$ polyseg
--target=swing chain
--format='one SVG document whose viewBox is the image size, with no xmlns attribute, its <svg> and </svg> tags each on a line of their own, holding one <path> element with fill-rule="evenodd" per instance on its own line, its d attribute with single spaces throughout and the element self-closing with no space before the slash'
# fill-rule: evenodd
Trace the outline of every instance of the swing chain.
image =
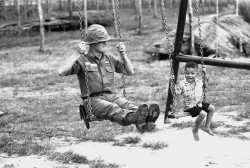
<svg viewBox="0 0 250 168">
<path fill-rule="evenodd" d="M 120 13 L 119 4 L 119 0 L 116 0 L 116 12 L 117 22 L 118 30 L 119 42 L 121 42 L 121 32 L 120 17 Z M 126 99 L 126 93 L 125 82 L 124 69 L 125 71 L 124 65 L 123 56 L 120 56 L 123 58 L 120 60 L 122 71 L 122 85 L 123 91 L 123 95 Z"/>
<path fill-rule="evenodd" d="M 200 48 L 201 60 L 202 68 L 205 68 L 204 63 L 204 58 L 203 47 L 204 47 L 202 39 L 201 30 L 200 12 L 199 9 L 200 4 L 199 0 L 196 0 L 196 10 L 198 21 L 199 38 L 200 42 L 199 40 Z M 203 101 L 206 102 L 207 85 L 207 79 L 206 72 L 202 71 L 202 75 L 203 87 Z"/>
<path fill-rule="evenodd" d="M 172 112 L 175 112 L 176 110 L 176 95 L 177 97 L 175 90 L 175 77 L 173 67 L 173 61 L 172 57 L 173 49 L 172 45 L 170 44 L 169 33 L 169 27 L 167 25 L 165 9 L 164 0 L 161 0 L 161 7 L 163 19 L 165 32 L 166 34 L 166 38 L 168 49 L 169 58 L 170 64 L 170 88 L 173 98 L 173 103 L 171 108 Z"/>
<path fill-rule="evenodd" d="M 87 70 L 86 65 L 85 63 L 84 69 L 84 73 L 86 82 L 87 98 L 87 114 L 88 116 L 86 117 L 94 116 L 93 111 L 92 113 L 92 108 L 90 95 L 89 88 L 89 84 Z M 81 8 L 81 4 L 80 4 L 79 0 L 78 0 L 78 4 L 79 20 L 80 27 L 81 41 L 85 40 L 84 39 L 84 32 L 82 22 Z"/>
<path fill-rule="evenodd" d="M 0 14 L 2 12 L 3 2 L 3 0 L 0 0 Z"/>
<path fill-rule="evenodd" d="M 81 37 L 81 41 L 85 40 L 84 39 L 84 33 L 82 21 L 81 7 L 80 1 L 78 0 L 77 3 L 78 1 L 78 5 L 79 19 L 80 31 Z"/>
</svg>

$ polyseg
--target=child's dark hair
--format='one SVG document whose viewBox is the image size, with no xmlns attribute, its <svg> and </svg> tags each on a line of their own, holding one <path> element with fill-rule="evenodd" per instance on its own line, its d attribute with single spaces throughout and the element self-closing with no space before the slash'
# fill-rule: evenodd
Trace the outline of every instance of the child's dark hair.
<svg viewBox="0 0 250 168">
<path fill-rule="evenodd" d="M 192 68 L 197 69 L 198 68 L 198 64 L 194 62 L 187 62 L 185 66 L 185 70 L 187 68 Z"/>
</svg>

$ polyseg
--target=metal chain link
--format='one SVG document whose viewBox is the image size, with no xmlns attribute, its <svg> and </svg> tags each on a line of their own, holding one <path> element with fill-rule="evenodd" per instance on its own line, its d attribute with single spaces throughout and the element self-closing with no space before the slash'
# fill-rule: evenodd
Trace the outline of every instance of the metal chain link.
<svg viewBox="0 0 250 168">
<path fill-rule="evenodd" d="M 0 3 L 0 14 L 2 12 L 3 2 L 3 0 L 1 0 Z"/>
<path fill-rule="evenodd" d="M 121 42 L 121 32 L 120 17 L 120 11 L 119 4 L 119 0 L 116 0 L 116 12 L 117 22 L 118 30 L 119 42 Z M 123 94 L 126 99 L 126 94 L 125 81 L 124 70 L 125 70 L 124 66 L 123 55 L 121 60 L 120 60 L 122 68 L 122 80 Z"/>
<path fill-rule="evenodd" d="M 82 21 L 81 7 L 81 4 L 79 0 L 77 1 L 78 3 L 78 7 L 79 17 L 80 31 L 81 37 L 81 41 L 84 41 L 84 33 Z"/>
<path fill-rule="evenodd" d="M 85 63 L 84 69 L 84 73 L 86 82 L 87 98 L 87 114 L 88 116 L 86 117 L 94 116 L 93 112 L 92 111 L 92 107 L 90 95 L 89 88 L 89 84 L 87 70 L 86 65 Z M 79 0 L 78 1 L 78 7 L 79 17 L 80 31 L 81 37 L 81 41 L 84 41 L 84 32 L 82 22 L 81 6 L 81 5 Z"/>
<path fill-rule="evenodd" d="M 198 23 L 199 37 L 200 50 L 201 56 L 201 60 L 202 68 L 206 67 L 204 65 L 204 56 L 203 49 L 204 45 L 203 44 L 201 32 L 200 14 L 199 7 L 200 9 L 199 5 L 200 6 L 199 0 L 196 0 L 196 12 L 198 20 Z M 205 72 L 203 71 L 202 72 L 203 89 L 203 101 L 206 102 L 207 85 L 207 77 Z"/>
<path fill-rule="evenodd" d="M 165 9 L 164 0 L 161 0 L 161 7 L 163 19 L 165 32 L 166 34 L 166 38 L 168 49 L 169 58 L 170 64 L 170 88 L 173 98 L 172 111 L 173 112 L 177 111 L 176 110 L 176 95 L 177 97 L 175 90 L 175 77 L 173 67 L 173 60 L 172 56 L 173 50 L 174 50 L 173 45 L 171 45 L 169 37 L 169 27 L 167 25 Z"/>
</svg>

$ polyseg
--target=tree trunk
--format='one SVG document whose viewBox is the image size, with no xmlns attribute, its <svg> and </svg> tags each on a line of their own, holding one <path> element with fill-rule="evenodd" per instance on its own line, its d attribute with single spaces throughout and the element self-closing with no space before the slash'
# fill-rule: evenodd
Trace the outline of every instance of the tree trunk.
<svg viewBox="0 0 250 168">
<path fill-rule="evenodd" d="M 142 13 L 142 5 L 141 0 L 138 0 L 138 4 L 139 14 L 139 27 L 138 34 L 141 35 L 142 33 L 143 22 Z"/>
<path fill-rule="evenodd" d="M 44 20 L 43 11 L 41 3 L 41 0 L 37 0 L 37 5 L 39 14 L 40 26 L 40 32 L 41 40 L 40 47 L 39 51 L 44 52 L 44 44 L 45 40 L 44 25 Z"/>
<path fill-rule="evenodd" d="M 116 9 L 115 2 L 114 1 L 116 0 L 111 0 L 112 4 L 112 9 L 114 20 L 114 26 L 115 32 L 114 36 L 117 37 L 118 35 L 118 27 L 117 20 Z"/>
<path fill-rule="evenodd" d="M 62 11 L 62 0 L 59 0 L 59 11 Z"/>
<path fill-rule="evenodd" d="M 0 10 L 0 15 L 2 11 L 2 16 L 4 20 L 8 20 L 7 19 L 6 11 L 5 0 L 3 0 L 2 3 L 2 8 Z"/>
<path fill-rule="evenodd" d="M 240 14 L 239 13 L 239 0 L 236 0 L 236 15 Z"/>
<path fill-rule="evenodd" d="M 100 5 L 99 0 L 96 0 L 97 11 L 99 11 L 100 7 Z"/>
<path fill-rule="evenodd" d="M 27 0 L 23 0 L 23 3 L 24 15 L 23 14 L 24 18 L 22 19 L 27 20 Z"/>
<path fill-rule="evenodd" d="M 52 0 L 49 0 L 49 14 L 50 16 L 53 12 L 53 9 Z"/>
<path fill-rule="evenodd" d="M 193 13 L 192 0 L 189 0 L 188 4 L 189 6 L 189 17 L 190 31 L 190 42 L 189 40 L 190 48 L 190 55 L 194 55 L 195 53 L 195 48 L 194 44 L 195 44 L 194 40 L 193 25 L 193 20 L 192 22 L 193 18 Z"/>
<path fill-rule="evenodd" d="M 109 0 L 105 0 L 105 4 L 106 10 L 109 10 Z"/>
<path fill-rule="evenodd" d="M 152 10 L 152 0 L 148 0 L 148 5 L 149 11 L 151 14 Z"/>
<path fill-rule="evenodd" d="M 68 0 L 68 7 L 69 19 L 72 20 L 73 20 L 72 6 L 72 1 L 70 0 Z"/>
<path fill-rule="evenodd" d="M 86 35 L 88 25 L 88 21 L 87 8 L 87 0 L 84 0 L 84 24 L 85 28 L 84 31 L 85 29 L 85 33 Z"/>
<path fill-rule="evenodd" d="M 135 16 L 135 20 L 138 20 L 139 15 L 138 10 L 138 0 L 134 0 L 134 4 Z"/>
<path fill-rule="evenodd" d="M 200 0 L 200 5 L 202 8 L 202 12 L 201 12 L 204 17 L 205 14 L 205 10 L 204 5 L 205 7 L 204 2 L 204 0 Z"/>
<path fill-rule="evenodd" d="M 18 0 L 16 1 L 17 13 L 17 21 L 18 27 L 21 27 L 21 20 L 20 7 L 19 1 Z"/>
<path fill-rule="evenodd" d="M 157 18 L 158 17 L 157 10 L 157 0 L 153 0 L 154 5 L 154 9 L 153 18 Z"/>
</svg>

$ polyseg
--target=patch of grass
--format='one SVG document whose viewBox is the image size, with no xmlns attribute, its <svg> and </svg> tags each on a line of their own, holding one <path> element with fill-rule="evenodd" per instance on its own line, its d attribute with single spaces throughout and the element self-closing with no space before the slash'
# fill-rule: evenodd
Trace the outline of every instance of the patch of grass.
<svg viewBox="0 0 250 168">
<path fill-rule="evenodd" d="M 14 164 L 7 164 L 2 167 L 3 168 L 15 168 Z"/>
<path fill-rule="evenodd" d="M 176 128 L 181 129 L 193 127 L 194 123 L 193 121 L 189 121 L 185 122 L 184 121 L 180 123 L 175 123 L 170 126 Z"/>
<path fill-rule="evenodd" d="M 115 141 L 113 144 L 113 146 L 125 146 L 125 142 L 123 141 Z"/>
<path fill-rule="evenodd" d="M 30 137 L 25 137 L 23 141 L 19 141 L 15 139 L 11 136 L 4 134 L 0 136 L 0 148 L 2 153 L 5 153 L 9 155 L 10 156 L 14 154 L 16 154 L 20 156 L 26 156 L 32 154 L 43 154 L 50 150 L 51 148 L 52 147 L 48 144 L 43 144 L 39 143 L 32 138 Z"/>
<path fill-rule="evenodd" d="M 211 125 L 211 129 L 214 129 L 225 125 L 226 124 L 222 121 L 215 121 L 217 122 L 212 122 Z"/>
<path fill-rule="evenodd" d="M 168 146 L 169 145 L 164 142 L 158 142 L 154 143 L 150 142 L 151 143 L 144 143 L 142 146 L 145 148 L 150 148 L 154 150 L 163 149 L 163 148 L 168 147 Z"/>
<path fill-rule="evenodd" d="M 238 127 L 234 127 L 232 128 L 228 131 L 230 134 L 237 135 L 241 133 L 250 132 L 250 127 L 248 126 L 242 126 Z"/>
<path fill-rule="evenodd" d="M 107 163 L 109 164 L 105 163 L 104 162 L 104 161 L 100 159 L 96 160 L 91 161 L 89 165 L 90 165 L 90 168 L 119 168 L 120 166 L 115 163 Z"/>
<path fill-rule="evenodd" d="M 125 137 L 123 140 L 124 143 L 127 144 L 136 144 L 140 142 L 141 140 L 142 139 L 138 136 L 133 137 L 131 136 L 127 136 L 129 137 Z"/>
<path fill-rule="evenodd" d="M 65 164 L 73 163 L 84 164 L 89 164 L 89 160 L 85 157 L 87 156 L 83 156 L 73 153 L 73 151 L 69 150 L 71 151 L 69 151 L 62 153 L 56 152 L 50 153 L 48 157 L 50 158 L 48 159 L 55 160 L 61 162 Z"/>
</svg>

